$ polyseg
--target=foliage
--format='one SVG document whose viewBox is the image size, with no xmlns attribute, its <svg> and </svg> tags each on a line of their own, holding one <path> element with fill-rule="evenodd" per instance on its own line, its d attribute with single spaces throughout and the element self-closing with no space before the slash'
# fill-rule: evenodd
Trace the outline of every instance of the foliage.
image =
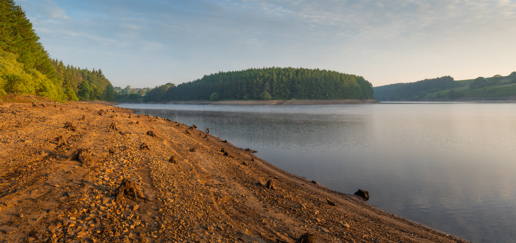
<svg viewBox="0 0 516 243">
<path fill-rule="evenodd" d="M 68 66 L 67 67 L 60 61 L 50 59 L 49 55 L 38 41 L 39 39 L 32 27 L 32 25 L 25 15 L 20 6 L 15 5 L 14 0 L 0 0 L 0 96 L 7 93 L 26 94 L 32 94 L 42 96 L 49 97 L 55 100 L 78 100 L 77 93 L 82 90 L 81 100 L 96 99 L 102 99 L 106 98 L 105 91 L 106 86 L 111 83 L 103 76 L 101 71 L 90 71 Z M 83 85 L 84 81 L 88 83 Z"/>
<path fill-rule="evenodd" d="M 451 99 L 456 99 L 464 96 L 464 92 L 460 91 L 456 91 L 455 89 L 451 89 L 448 93 L 448 98 Z"/>
<path fill-rule="evenodd" d="M 215 92 L 210 95 L 210 100 L 212 101 L 216 101 L 220 99 L 220 96 Z"/>
<path fill-rule="evenodd" d="M 488 81 L 485 78 L 481 77 L 477 77 L 470 85 L 470 89 L 474 89 L 481 88 L 485 87 L 490 86 Z"/>
<path fill-rule="evenodd" d="M 432 79 L 427 79 L 420 81 L 412 83 L 402 83 L 383 86 L 378 87 L 374 87 L 375 97 L 378 100 L 389 100 L 393 101 L 408 100 L 419 100 L 425 97 L 427 94 L 453 88 L 460 87 L 462 84 L 458 82 L 455 82 L 453 78 L 449 76 L 443 76 L 443 77 Z"/>
<path fill-rule="evenodd" d="M 465 99 L 504 99 L 504 97 L 512 97 L 516 96 L 516 82 L 512 81 L 516 79 L 516 72 L 513 72 L 507 76 L 495 75 L 490 78 L 486 78 L 480 77 L 475 79 L 458 81 L 453 81 L 453 85 L 445 85 L 443 89 L 430 88 L 426 90 L 420 91 L 415 95 L 413 94 L 405 94 L 405 97 L 409 97 L 412 99 L 404 99 L 407 100 L 429 100 L 456 99 L 460 98 Z M 395 96 L 393 94 L 399 93 L 403 86 L 415 84 L 410 82 L 409 84 L 395 84 L 378 87 L 375 87 L 375 97 L 379 100 L 397 100 Z"/>
<path fill-rule="evenodd" d="M 511 83 L 516 83 L 516 72 L 512 72 L 508 77 L 508 79 L 509 79 Z"/>
<path fill-rule="evenodd" d="M 260 94 L 260 99 L 263 100 L 271 100 L 272 98 L 270 94 L 267 92 L 265 91 Z"/>
<path fill-rule="evenodd" d="M 244 99 L 255 100 L 260 99 L 261 92 L 266 92 L 270 95 L 271 99 L 343 99 L 369 99 L 373 98 L 373 89 L 371 84 L 362 77 L 325 70 L 296 68 L 274 68 L 250 69 L 241 71 L 225 72 L 220 72 L 215 74 L 207 75 L 200 79 L 193 81 L 181 84 L 176 87 L 167 90 L 166 96 L 160 101 L 181 100 L 206 100 L 213 93 L 217 93 L 220 99 L 228 100 L 237 99 Z"/>
<path fill-rule="evenodd" d="M 115 98 L 113 87 L 108 79 L 103 75 L 102 70 L 94 70 L 83 69 L 69 65 L 64 65 L 62 61 L 56 59 L 51 61 L 56 71 L 56 77 L 66 91 L 67 99 L 72 100 L 114 100 Z M 111 90 L 106 90 L 109 86 Z"/>
<path fill-rule="evenodd" d="M 54 82 L 38 71 L 34 69 L 24 70 L 24 65 L 18 62 L 15 54 L 0 50 L 0 95 L 5 95 L 6 93 L 23 94 L 32 94 L 49 97 L 54 100 L 60 100 L 64 95 L 61 89 Z"/>
</svg>

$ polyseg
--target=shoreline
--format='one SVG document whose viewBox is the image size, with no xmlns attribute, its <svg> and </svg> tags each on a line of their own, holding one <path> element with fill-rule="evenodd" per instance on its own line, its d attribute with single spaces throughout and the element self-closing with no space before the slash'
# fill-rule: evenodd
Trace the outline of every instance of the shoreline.
<svg viewBox="0 0 516 243">
<path fill-rule="evenodd" d="M 376 104 L 381 102 L 371 99 L 364 100 L 356 99 L 343 99 L 339 100 L 234 100 L 212 101 L 175 101 L 165 103 L 167 104 L 178 104 L 201 105 L 246 105 L 250 106 L 257 105 L 322 105 L 345 104 Z"/>
<path fill-rule="evenodd" d="M 172 241 L 197 241 L 206 242 L 239 240 L 245 242 L 294 242 L 305 233 L 312 233 L 323 242 L 361 241 L 370 242 L 468 242 L 461 239 L 388 213 L 365 202 L 356 196 L 340 193 L 278 168 L 245 150 L 190 126 L 161 118 L 134 114 L 132 110 L 95 102 L 72 102 L 65 104 L 37 101 L 33 107 L 30 103 L 0 103 L 0 141 L 6 148 L 0 152 L 0 239 L 14 241 L 28 241 L 38 235 L 36 240 L 94 239 L 100 242 L 122 240 L 155 242 Z M 126 198 L 123 202 L 115 202 L 117 189 L 124 178 L 135 182 L 147 200 Z M 91 163 L 81 162 L 81 158 L 69 160 L 65 159 L 79 148 L 89 149 Z M 273 189 L 267 187 L 268 180 L 274 183 Z M 64 128 L 67 122 L 71 123 L 72 127 Z M 66 144 L 62 144 L 60 136 L 66 140 Z"/>
</svg>

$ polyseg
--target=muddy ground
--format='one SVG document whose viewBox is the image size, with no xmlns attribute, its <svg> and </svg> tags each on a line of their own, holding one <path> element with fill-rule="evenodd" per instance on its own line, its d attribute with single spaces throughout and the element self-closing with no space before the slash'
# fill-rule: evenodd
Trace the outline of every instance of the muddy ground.
<svg viewBox="0 0 516 243">
<path fill-rule="evenodd" d="M 313 242 L 463 242 L 463 240 L 397 217 L 369 205 L 357 196 L 334 192 L 306 179 L 285 172 L 253 155 L 252 151 L 234 147 L 230 143 L 198 130 L 191 123 L 187 125 L 161 118 L 133 114 L 130 110 L 99 103 L 83 102 L 55 103 L 31 97 L 21 100 L 0 102 L 0 242 L 295 242 L 306 233 L 311 233 Z"/>
</svg>

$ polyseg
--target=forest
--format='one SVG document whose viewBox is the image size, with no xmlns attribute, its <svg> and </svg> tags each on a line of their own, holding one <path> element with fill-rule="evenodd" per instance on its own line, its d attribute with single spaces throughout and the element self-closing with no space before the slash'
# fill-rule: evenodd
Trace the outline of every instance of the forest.
<svg viewBox="0 0 516 243">
<path fill-rule="evenodd" d="M 516 96 L 516 72 L 513 72 L 507 76 L 503 76 L 498 74 L 488 78 L 480 77 L 468 80 L 455 81 L 452 77 L 448 76 L 432 79 L 427 79 L 420 81 L 409 83 L 399 83 L 376 87 L 374 88 L 375 92 L 375 99 L 382 101 L 407 101 L 430 100 L 442 100 L 469 99 L 504 99 L 504 97 L 511 97 Z"/>
<path fill-rule="evenodd" d="M 146 93 L 140 100 L 147 102 L 184 101 L 191 100 L 272 100 L 307 99 L 318 99 L 322 100 L 333 99 L 372 99 L 374 92 L 371 83 L 359 76 L 340 73 L 339 72 L 315 69 L 270 67 L 272 68 L 250 69 L 240 71 L 224 72 L 207 75 L 200 79 L 175 86 L 171 84 L 158 86 Z M 138 95 L 132 94 L 133 99 L 138 99 Z M 128 98 L 127 95 L 118 98 L 121 99 Z"/>
<path fill-rule="evenodd" d="M 31 23 L 20 6 L 17 6 L 13 0 L 1 0 L 0 5 L 0 95 L 13 94 L 29 94 L 48 97 L 54 100 L 114 100 L 116 96 L 112 85 L 104 76 L 101 71 L 82 69 L 71 66 L 66 66 L 60 61 L 51 59 L 49 54 L 44 48 L 34 30 Z"/>
</svg>

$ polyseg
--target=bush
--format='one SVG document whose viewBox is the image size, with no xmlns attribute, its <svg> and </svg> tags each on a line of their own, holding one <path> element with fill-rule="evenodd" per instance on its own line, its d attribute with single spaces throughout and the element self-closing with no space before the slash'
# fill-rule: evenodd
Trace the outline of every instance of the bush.
<svg viewBox="0 0 516 243">
<path fill-rule="evenodd" d="M 243 98 L 243 100 L 248 100 L 249 99 L 248 95 L 244 95 Z"/>
<path fill-rule="evenodd" d="M 271 100 L 272 98 L 270 94 L 267 92 L 265 91 L 260 94 L 260 99 L 263 100 Z"/>
<path fill-rule="evenodd" d="M 210 100 L 212 101 L 216 101 L 220 99 L 219 95 L 215 92 L 210 95 Z"/>
</svg>

